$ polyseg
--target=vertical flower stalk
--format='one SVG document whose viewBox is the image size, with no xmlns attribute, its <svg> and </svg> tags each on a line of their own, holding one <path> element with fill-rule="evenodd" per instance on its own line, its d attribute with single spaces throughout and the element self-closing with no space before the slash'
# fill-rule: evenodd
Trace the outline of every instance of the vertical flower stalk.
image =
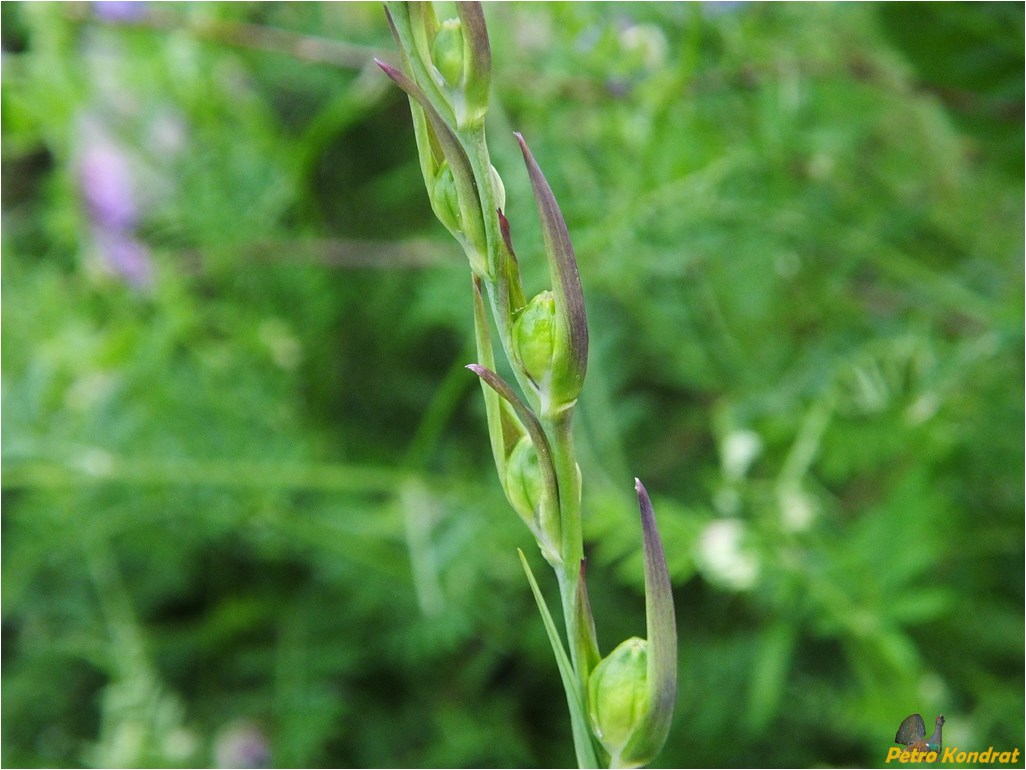
<svg viewBox="0 0 1026 770">
<path fill-rule="evenodd" d="M 506 216 L 504 186 L 490 159 L 484 131 L 493 59 L 481 4 L 457 1 L 457 18 L 439 21 L 431 3 L 385 2 L 386 16 L 401 55 L 401 68 L 378 61 L 379 66 L 409 97 L 422 173 L 433 211 L 465 251 L 471 271 L 478 362 L 467 365 L 481 381 L 494 462 L 507 500 L 532 533 L 543 556 L 557 574 L 567 640 L 560 639 L 525 559 L 524 564 L 553 646 L 570 709 L 576 755 L 580 766 L 638 767 L 650 761 L 663 746 L 669 730 L 676 697 L 676 626 L 669 576 L 650 500 L 640 481 L 635 481 L 641 513 L 645 572 L 647 639 L 629 638 L 602 659 L 585 582 L 581 499 L 582 480 L 573 445 L 572 416 L 585 379 L 588 354 L 588 331 L 583 292 L 574 250 L 556 197 L 522 135 L 516 133 L 540 219 L 550 286 L 527 300 Z M 489 316 L 516 381 L 510 384 L 497 374 Z"/>
</svg>

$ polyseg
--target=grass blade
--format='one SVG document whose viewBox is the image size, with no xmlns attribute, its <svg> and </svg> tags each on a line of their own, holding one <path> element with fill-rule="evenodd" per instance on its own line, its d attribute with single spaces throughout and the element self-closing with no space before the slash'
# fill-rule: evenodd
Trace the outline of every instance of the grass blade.
<svg viewBox="0 0 1026 770">
<path fill-rule="evenodd" d="M 570 712 L 577 761 L 580 768 L 598 768 L 599 764 L 595 754 L 581 691 L 572 667 L 552 618 L 524 553 L 518 548 L 518 553 L 536 601 L 555 656 L 566 695 Z"/>
</svg>

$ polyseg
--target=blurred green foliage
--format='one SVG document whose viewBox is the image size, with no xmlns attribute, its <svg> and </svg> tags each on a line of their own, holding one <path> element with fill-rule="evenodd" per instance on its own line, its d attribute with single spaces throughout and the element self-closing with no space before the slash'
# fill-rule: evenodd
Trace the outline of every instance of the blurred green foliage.
<svg viewBox="0 0 1026 770">
<path fill-rule="evenodd" d="M 380 6 L 357 3 L 92 4 L 3 3 L 3 764 L 7 766 L 567 766 L 573 755 L 559 677 L 514 550 L 531 542 L 494 479 L 473 357 L 468 267 L 428 210 L 405 100 L 370 63 L 373 55 L 395 58 Z M 652 492 L 675 583 L 681 642 L 681 697 L 661 766 L 880 765 L 900 721 L 910 713 L 946 714 L 945 743 L 968 750 L 1023 747 L 1023 8 L 1021 4 L 550 4 L 486 6 L 496 64 L 490 137 L 529 290 L 541 288 L 543 269 L 531 198 L 510 131 L 523 131 L 559 198 L 577 248 L 594 346 L 579 421 L 593 607 L 608 645 L 644 629 L 634 475 Z"/>
</svg>

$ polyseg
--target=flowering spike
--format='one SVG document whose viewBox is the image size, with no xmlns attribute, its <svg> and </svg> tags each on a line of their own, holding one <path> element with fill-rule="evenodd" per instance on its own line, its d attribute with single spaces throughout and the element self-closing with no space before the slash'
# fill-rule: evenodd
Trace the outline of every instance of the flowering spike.
<svg viewBox="0 0 1026 770">
<path fill-rule="evenodd" d="M 666 740 L 676 697 L 676 630 L 669 578 L 650 503 L 642 485 L 636 482 L 644 533 L 647 639 L 630 638 L 601 659 L 585 579 L 581 514 L 581 475 L 573 450 L 571 418 L 587 369 L 588 333 L 581 280 L 567 227 L 551 188 L 520 133 L 515 135 L 520 144 L 540 219 L 551 288 L 527 301 L 505 214 L 505 189 L 489 157 L 484 131 L 493 59 L 481 3 L 456 1 L 457 16 L 440 22 L 431 4 L 386 0 L 388 22 L 401 54 L 401 69 L 377 62 L 409 97 L 421 167 L 433 210 L 466 251 L 472 268 L 475 337 L 478 363 L 467 365 L 481 380 L 493 456 L 506 497 L 534 535 L 544 557 L 557 572 L 570 656 L 556 631 L 526 560 L 522 559 L 553 647 L 568 700 L 579 767 L 637 766 L 650 761 Z M 497 374 L 491 337 L 492 322 L 520 387 L 517 391 Z"/>
<path fill-rule="evenodd" d="M 529 174 L 540 219 L 556 304 L 556 347 L 552 386 L 552 407 L 556 410 L 572 405 L 580 392 L 586 371 L 588 350 L 588 333 L 583 294 L 576 260 L 565 222 L 551 189 L 522 136 L 516 133 Z"/>
</svg>

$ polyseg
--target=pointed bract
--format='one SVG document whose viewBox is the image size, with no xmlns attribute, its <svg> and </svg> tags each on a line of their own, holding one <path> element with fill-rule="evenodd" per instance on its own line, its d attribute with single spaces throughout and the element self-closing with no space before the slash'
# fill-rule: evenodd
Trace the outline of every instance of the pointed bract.
<svg viewBox="0 0 1026 770">
<path fill-rule="evenodd" d="M 650 706 L 646 716 L 623 753 L 623 760 L 637 765 L 646 764 L 661 750 L 669 732 L 676 700 L 677 680 L 677 637 L 675 612 L 671 584 L 663 547 L 659 535 L 650 499 L 641 481 L 635 478 L 643 532 L 644 565 L 648 653 L 647 672 Z"/>
<path fill-rule="evenodd" d="M 500 480 L 506 478 L 506 459 L 523 436 L 527 434 L 526 429 L 513 411 L 513 407 L 482 379 L 481 383 L 485 406 L 490 439 L 494 459 Z M 481 278 L 475 274 L 472 278 L 472 293 L 474 304 L 475 339 L 478 359 L 485 367 L 494 371 L 495 363 L 487 315 L 482 294 Z"/>
<path fill-rule="evenodd" d="M 542 231 L 556 303 L 557 315 L 557 364 L 553 372 L 552 397 L 555 406 L 572 405 L 582 388 L 587 366 L 588 348 L 588 329 L 582 289 L 576 259 L 564 219 L 550 187 L 522 136 L 516 133 L 528 171 L 542 227 Z"/>
<path fill-rule="evenodd" d="M 502 210 L 498 208 L 497 212 L 502 240 L 499 263 L 506 276 L 506 285 L 508 294 L 506 312 L 508 316 L 515 310 L 524 306 L 526 301 L 522 286 L 519 263 L 512 244 L 510 230 L 510 224 Z"/>
<path fill-rule="evenodd" d="M 582 668 L 581 675 L 585 681 L 601 660 L 597 640 L 595 625 L 585 580 L 586 560 L 581 559 L 575 604 L 575 608 L 578 618 L 577 627 L 580 631 L 580 635 L 575 641 L 577 648 L 577 657 Z"/>
<path fill-rule="evenodd" d="M 524 426 L 537 454 L 543 484 L 541 508 L 539 516 L 541 526 L 547 535 L 547 539 L 557 547 L 554 553 L 549 547 L 550 543 L 538 542 L 548 562 L 554 566 L 562 562 L 559 554 L 560 530 L 558 501 L 559 491 L 550 444 L 536 415 L 516 393 L 510 385 L 493 371 L 478 364 L 470 364 L 465 367 L 476 374 L 510 405 Z"/>
<path fill-rule="evenodd" d="M 462 105 L 456 104 L 456 119 L 458 129 L 481 126 L 487 113 L 492 65 L 490 44 L 481 3 L 477 2 L 457 2 L 456 5 L 462 28 L 464 49 L 464 62 Z"/>
<path fill-rule="evenodd" d="M 668 735 L 676 699 L 677 645 L 675 616 L 669 576 L 650 501 L 644 486 L 635 479 L 642 520 L 646 601 L 647 639 L 631 638 L 622 643 L 596 666 L 588 679 L 589 712 L 596 735 L 611 758 L 611 767 L 640 767 L 650 762 L 661 749 Z"/>
<path fill-rule="evenodd" d="M 588 717 L 585 712 L 587 695 L 580 690 L 574 671 L 530 567 L 522 551 L 517 550 L 541 615 L 545 629 L 554 653 L 566 695 L 570 712 L 578 767 L 583 768 L 600 768 L 588 726 Z"/>
<path fill-rule="evenodd" d="M 380 60 L 374 59 L 378 65 L 423 111 L 435 139 L 440 147 L 451 172 L 458 199 L 461 229 L 452 232 L 463 244 L 475 273 L 490 278 L 487 260 L 487 250 L 482 211 L 472 167 L 468 156 L 457 138 L 420 87 L 402 71 Z"/>
<path fill-rule="evenodd" d="M 419 87 L 427 92 L 428 97 L 438 110 L 442 110 L 446 124 L 454 125 L 452 107 L 436 80 L 437 75 L 431 59 L 431 43 L 437 34 L 438 23 L 431 3 L 394 2 L 386 0 L 385 8 L 391 31 L 402 57 L 403 70 Z"/>
</svg>

